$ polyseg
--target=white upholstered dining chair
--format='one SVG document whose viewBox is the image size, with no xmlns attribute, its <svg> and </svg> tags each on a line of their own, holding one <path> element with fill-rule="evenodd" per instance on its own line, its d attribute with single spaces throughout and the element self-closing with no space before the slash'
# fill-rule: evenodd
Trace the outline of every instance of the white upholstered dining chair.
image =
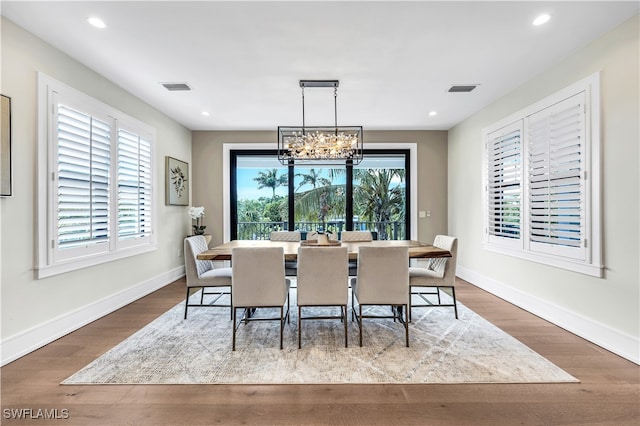
<svg viewBox="0 0 640 426">
<path fill-rule="evenodd" d="M 342 231 L 340 239 L 344 242 L 365 242 L 374 240 L 371 231 Z"/>
<path fill-rule="evenodd" d="M 404 324 L 406 345 L 409 348 L 409 332 L 408 321 L 405 314 L 408 310 L 409 300 L 409 255 L 407 247 L 373 247 L 361 246 L 359 249 L 358 258 L 357 277 L 351 278 L 352 296 L 352 315 L 358 321 L 360 345 L 362 347 L 363 318 L 392 318 Z M 363 315 L 362 307 L 368 305 L 390 305 L 393 316 L 373 315 Z M 358 307 L 356 311 L 356 300 Z"/>
<path fill-rule="evenodd" d="M 272 231 L 270 234 L 270 241 L 282 241 L 299 242 L 301 239 L 301 233 L 298 231 Z"/>
<path fill-rule="evenodd" d="M 368 242 L 373 241 L 373 236 L 371 232 L 367 230 L 365 231 L 342 231 L 340 237 L 341 241 L 346 242 Z M 349 261 L 349 276 L 356 276 L 357 272 L 357 261 Z"/>
<path fill-rule="evenodd" d="M 270 234 L 270 241 L 280 241 L 297 242 L 301 241 L 301 233 L 298 231 L 272 231 Z M 296 276 L 298 267 L 297 261 L 293 260 L 285 260 L 285 276 Z"/>
<path fill-rule="evenodd" d="M 347 316 L 348 296 L 348 249 L 344 247 L 299 247 L 298 253 L 297 299 L 298 311 L 298 347 L 301 348 L 302 330 L 302 320 L 341 319 L 344 325 L 345 347 L 348 346 Z M 321 306 L 340 307 L 340 316 L 303 316 L 303 308 L 313 309 Z"/>
<path fill-rule="evenodd" d="M 252 321 L 276 320 L 280 322 L 280 349 L 283 349 L 283 333 L 285 321 L 289 322 L 289 293 L 290 281 L 285 278 L 284 259 L 284 251 L 282 247 L 237 247 L 232 249 L 232 317 L 233 321 L 232 344 L 232 351 L 236 346 L 236 333 L 240 324 Z M 278 317 L 252 318 L 252 312 L 259 308 L 278 308 L 280 313 Z M 240 323 L 237 323 L 237 309 L 243 309 L 244 313 Z M 286 312 L 283 308 L 286 303 Z"/>
<path fill-rule="evenodd" d="M 429 259 L 425 267 L 410 267 L 409 270 L 411 299 L 410 297 L 409 321 L 411 319 L 411 312 L 412 308 L 428 307 L 453 307 L 456 320 L 458 316 L 455 292 L 455 282 L 457 255 L 457 238 L 451 236 L 441 235 L 436 235 L 433 245 L 439 248 L 448 250 L 451 254 L 451 258 L 435 258 Z M 448 303 L 443 302 L 441 293 L 442 289 L 449 289 L 452 302 Z M 419 302 L 414 303 L 415 299 Z"/>
<path fill-rule="evenodd" d="M 186 281 L 186 295 L 184 319 L 187 319 L 188 307 L 231 307 L 231 303 L 227 304 L 217 303 L 224 295 L 230 295 L 232 269 L 228 267 L 216 268 L 213 261 L 207 260 L 198 260 L 197 255 L 207 250 L 208 246 L 204 236 L 198 235 L 185 238 L 184 243 L 184 250 Z M 193 289 L 198 289 L 201 291 L 199 303 L 194 303 L 190 298 Z M 213 301 L 210 301 L 208 296 L 213 296 Z"/>
</svg>

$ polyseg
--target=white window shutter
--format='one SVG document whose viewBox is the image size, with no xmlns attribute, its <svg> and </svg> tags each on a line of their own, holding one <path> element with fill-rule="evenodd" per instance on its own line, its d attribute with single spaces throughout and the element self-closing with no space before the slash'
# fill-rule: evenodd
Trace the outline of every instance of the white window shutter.
<svg viewBox="0 0 640 426">
<path fill-rule="evenodd" d="M 532 115 L 527 119 L 528 155 L 528 194 L 529 208 L 528 213 L 529 223 L 528 236 L 531 250 L 563 256 L 579 260 L 585 260 L 585 226 L 586 198 L 584 181 L 586 164 L 584 91 L 583 92 Z"/>
<path fill-rule="evenodd" d="M 38 200 L 36 276 L 40 279 L 156 250 L 153 193 L 153 147 L 156 130 L 145 123 L 43 74 L 38 72 Z"/>
<path fill-rule="evenodd" d="M 110 161 L 110 124 L 78 111 L 64 105 L 59 105 L 57 111 L 57 249 L 65 249 L 107 243 L 109 238 L 109 185 Z"/>
<path fill-rule="evenodd" d="M 117 223 L 119 240 L 127 240 L 150 236 L 152 232 L 152 203 L 151 154 L 151 141 L 127 130 L 118 129 L 118 165 L 117 169 L 118 195 L 118 210 Z"/>
<path fill-rule="evenodd" d="M 489 240 L 502 239 L 512 239 L 519 240 L 521 236 L 521 206 L 522 190 L 521 185 L 522 163 L 522 125 L 520 121 L 488 134 L 487 142 L 487 187 L 486 192 L 487 200 L 487 232 Z"/>
</svg>

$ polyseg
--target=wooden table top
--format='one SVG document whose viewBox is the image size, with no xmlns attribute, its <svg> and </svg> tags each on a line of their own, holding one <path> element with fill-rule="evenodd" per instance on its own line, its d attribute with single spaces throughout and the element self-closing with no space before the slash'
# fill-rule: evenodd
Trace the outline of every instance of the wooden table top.
<svg viewBox="0 0 640 426">
<path fill-rule="evenodd" d="M 389 247 L 409 247 L 409 258 L 434 258 L 451 257 L 451 253 L 447 250 L 434 247 L 433 245 L 414 240 L 375 240 L 370 242 L 342 242 L 341 245 L 348 248 L 349 258 L 353 260 L 357 259 L 358 248 L 362 246 Z M 271 241 L 269 240 L 233 240 L 210 249 L 201 253 L 196 257 L 200 260 L 231 260 L 231 252 L 234 247 L 283 247 L 286 260 L 296 260 L 298 249 L 302 242 Z M 320 245 L 317 249 L 323 249 Z"/>
</svg>

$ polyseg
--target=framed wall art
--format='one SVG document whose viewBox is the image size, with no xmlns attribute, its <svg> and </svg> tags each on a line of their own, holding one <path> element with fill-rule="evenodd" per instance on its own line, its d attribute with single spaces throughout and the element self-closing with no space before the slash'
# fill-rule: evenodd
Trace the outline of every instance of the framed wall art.
<svg viewBox="0 0 640 426">
<path fill-rule="evenodd" d="M 11 98 L 0 94 L 0 196 L 12 196 L 12 166 L 11 151 L 12 147 L 11 142 Z"/>
<path fill-rule="evenodd" d="M 166 205 L 177 205 L 184 206 L 189 205 L 189 167 L 188 163 L 176 159 L 168 156 L 166 158 Z"/>
</svg>

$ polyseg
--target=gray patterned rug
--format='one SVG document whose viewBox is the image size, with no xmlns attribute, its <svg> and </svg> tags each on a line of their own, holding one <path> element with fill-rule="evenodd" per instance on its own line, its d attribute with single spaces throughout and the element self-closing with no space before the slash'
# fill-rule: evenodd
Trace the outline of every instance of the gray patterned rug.
<svg viewBox="0 0 640 426">
<path fill-rule="evenodd" d="M 355 383 L 494 383 L 578 382 L 578 380 L 462 305 L 458 305 L 459 319 L 455 319 L 451 308 L 415 309 L 410 329 L 410 348 L 405 347 L 403 326 L 390 320 L 364 320 L 363 348 L 358 347 L 358 327 L 349 317 L 349 348 L 344 347 L 343 326 L 339 320 L 303 321 L 303 348 L 297 349 L 297 309 L 295 305 L 295 289 L 291 289 L 291 323 L 285 326 L 284 350 L 279 349 L 278 323 L 270 321 L 250 323 L 239 328 L 236 352 L 231 351 L 231 324 L 228 309 L 190 308 L 188 320 L 183 320 L 184 306 L 179 304 L 61 383 L 64 384 L 305 384 Z"/>
</svg>

